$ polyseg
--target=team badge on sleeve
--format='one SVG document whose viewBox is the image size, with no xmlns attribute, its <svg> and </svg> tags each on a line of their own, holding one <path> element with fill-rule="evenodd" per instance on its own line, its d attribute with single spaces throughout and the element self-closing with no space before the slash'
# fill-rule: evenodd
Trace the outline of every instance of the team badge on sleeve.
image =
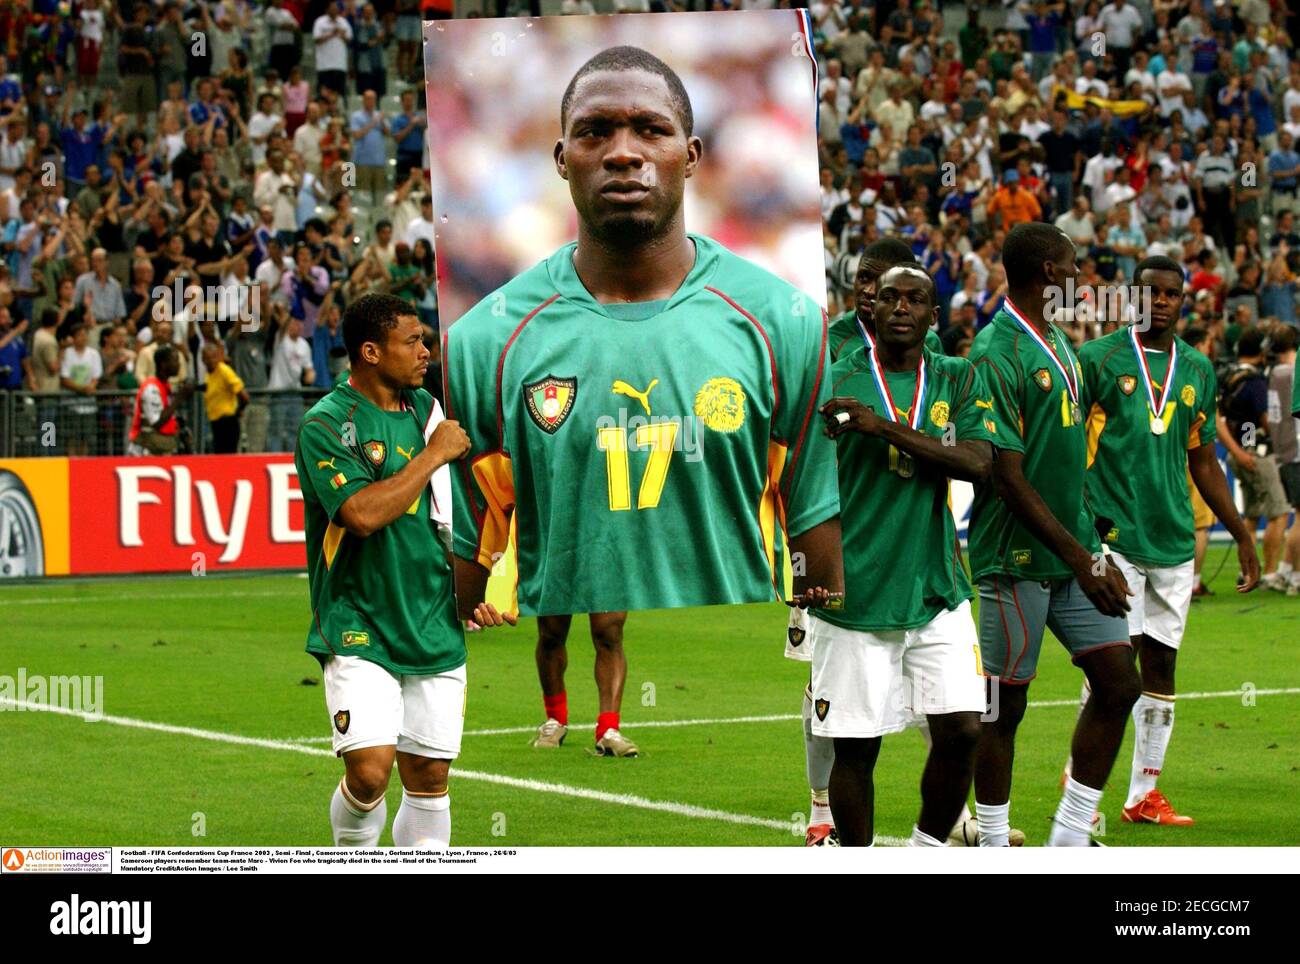
<svg viewBox="0 0 1300 964">
<path fill-rule="evenodd" d="M 1044 391 L 1050 391 L 1052 387 L 1052 378 L 1050 372 L 1045 368 L 1040 368 L 1032 373 L 1032 377 L 1036 384 Z"/>
<path fill-rule="evenodd" d="M 819 698 L 815 700 L 814 707 L 815 712 L 819 721 L 825 721 L 831 703 L 825 699 Z"/>
<path fill-rule="evenodd" d="M 572 409 L 576 396 L 576 378 L 564 378 L 550 376 L 540 381 L 522 386 L 528 413 L 536 425 L 549 434 L 554 434 L 567 418 Z"/>
<path fill-rule="evenodd" d="M 383 441 L 376 440 L 364 442 L 362 447 L 366 456 L 373 465 L 377 467 L 382 466 L 386 456 L 386 447 Z"/>
<path fill-rule="evenodd" d="M 744 405 L 746 397 L 740 384 L 734 379 L 724 376 L 711 378 L 704 383 L 695 396 L 694 411 L 706 427 L 714 431 L 728 433 L 736 431 L 743 425 L 745 417 Z"/>
<path fill-rule="evenodd" d="M 1189 384 L 1183 387 L 1180 394 L 1180 398 L 1184 405 L 1190 408 L 1194 407 L 1196 403 L 1196 392 L 1193 385 Z"/>
<path fill-rule="evenodd" d="M 340 734 L 346 734 L 350 724 L 350 711 L 346 710 L 340 710 L 334 716 L 334 721 L 336 728 Z"/>
<path fill-rule="evenodd" d="M 1117 377 L 1117 384 L 1121 392 L 1126 396 L 1132 395 L 1137 385 L 1137 379 L 1131 375 L 1121 375 Z"/>
<path fill-rule="evenodd" d="M 929 414 L 931 422 L 937 427 L 941 429 L 948 424 L 950 413 L 949 405 L 946 401 L 938 400 L 932 406 Z"/>
</svg>

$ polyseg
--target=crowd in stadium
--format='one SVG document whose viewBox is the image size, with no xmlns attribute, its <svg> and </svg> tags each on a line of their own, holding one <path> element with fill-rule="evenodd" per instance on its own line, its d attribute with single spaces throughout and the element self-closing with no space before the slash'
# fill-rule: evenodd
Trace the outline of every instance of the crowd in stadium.
<svg viewBox="0 0 1300 964">
<path fill-rule="evenodd" d="M 422 86 L 421 19 L 451 15 L 448 2 L 100 0 L 9 2 L 0 3 L 0 388 L 26 393 L 34 427 L 59 414 L 64 436 L 34 454 L 174 450 L 288 451 L 302 407 L 347 368 L 339 323 L 341 308 L 366 291 L 390 291 L 415 305 L 436 353 L 438 324 Z M 1087 305 L 1064 324 L 1077 343 L 1103 334 L 1122 322 L 1107 289 L 1127 286 L 1139 258 L 1164 253 L 1185 265 L 1188 290 L 1186 328 L 1225 369 L 1240 356 L 1258 367 L 1223 403 L 1228 422 L 1246 423 L 1271 394 L 1289 398 L 1300 267 L 1300 63 L 1292 51 L 1298 16 L 1283 0 L 1100 0 L 962 5 L 926 0 L 814 2 L 809 7 L 819 65 L 818 117 L 829 308 L 848 311 L 857 257 L 865 245 L 890 234 L 904 239 L 940 287 L 943 349 L 961 355 L 1002 303 L 1007 288 L 998 255 L 1007 230 L 1023 220 L 1050 220 L 1075 239 Z M 150 397 L 155 416 L 165 406 L 199 414 L 173 438 L 133 444 L 139 388 L 151 378 L 163 343 L 176 351 L 173 383 Z M 563 0 L 563 13 L 732 8 L 727 4 Z M 1293 468 L 1269 492 L 1267 516 L 1300 500 Z M 1268 458 L 1285 467 L 1300 458 L 1281 419 Z M 1246 475 L 1257 458 L 1228 433 L 1224 445 Z M 537 13 L 530 5 L 500 3 L 459 14 Z M 740 9 L 790 6 L 787 0 L 740 0 Z"/>
</svg>

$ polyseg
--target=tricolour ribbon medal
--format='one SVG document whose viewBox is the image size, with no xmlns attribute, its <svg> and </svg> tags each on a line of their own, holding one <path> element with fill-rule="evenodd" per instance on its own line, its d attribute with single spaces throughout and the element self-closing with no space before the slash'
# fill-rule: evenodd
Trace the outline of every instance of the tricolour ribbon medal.
<svg viewBox="0 0 1300 964">
<path fill-rule="evenodd" d="M 1171 342 L 1168 370 L 1157 402 L 1153 380 L 1148 363 L 1134 327 L 1129 326 L 1129 336 L 1142 374 L 1141 378 L 1148 401 L 1151 433 L 1158 436 L 1165 434 L 1166 426 L 1162 418 L 1174 385 L 1177 362 L 1176 342 Z"/>
</svg>

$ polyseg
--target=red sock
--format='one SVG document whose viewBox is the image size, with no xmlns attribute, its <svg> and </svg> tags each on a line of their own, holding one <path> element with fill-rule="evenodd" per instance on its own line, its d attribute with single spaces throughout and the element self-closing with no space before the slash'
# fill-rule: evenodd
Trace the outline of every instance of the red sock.
<svg viewBox="0 0 1300 964">
<path fill-rule="evenodd" d="M 567 692 L 561 692 L 553 696 L 543 695 L 544 708 L 547 718 L 554 719 L 562 725 L 567 725 L 568 720 L 567 709 Z"/>
<path fill-rule="evenodd" d="M 602 738 L 606 731 L 612 729 L 618 729 L 619 725 L 619 712 L 602 712 L 598 716 L 595 739 L 598 741 Z"/>
</svg>

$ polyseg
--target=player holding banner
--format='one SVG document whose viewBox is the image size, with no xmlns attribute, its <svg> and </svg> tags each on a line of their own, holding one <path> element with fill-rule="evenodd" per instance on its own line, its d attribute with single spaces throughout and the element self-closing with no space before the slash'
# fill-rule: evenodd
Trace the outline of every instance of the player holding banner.
<svg viewBox="0 0 1300 964">
<path fill-rule="evenodd" d="M 386 823 L 385 795 L 395 760 L 404 792 L 391 832 L 396 846 L 431 848 L 448 846 L 451 829 L 448 771 L 460 748 L 465 705 L 466 651 L 463 626 L 457 619 L 450 561 L 438 528 L 449 516 L 450 481 L 432 478 L 469 449 L 467 436 L 453 420 L 442 421 L 438 403 L 421 386 L 430 360 L 418 318 L 409 303 L 388 294 L 371 294 L 349 304 L 341 322 L 352 375 L 305 413 L 294 458 L 303 501 L 312 618 L 306 647 L 322 664 L 327 708 L 333 724 L 333 749 L 344 761 L 346 774 L 335 790 L 328 812 L 336 846 L 374 847 Z M 514 622 L 484 602 L 473 609 L 473 619 L 482 627 Z"/>
<path fill-rule="evenodd" d="M 1105 538 L 1132 594 L 1128 631 L 1140 663 L 1142 692 L 1132 712 L 1136 735 L 1129 790 L 1123 821 L 1189 826 L 1194 820 L 1177 813 L 1156 786 L 1174 723 L 1174 670 L 1196 580 L 1193 571 L 1195 536 L 1187 482 L 1188 470 L 1197 490 L 1235 539 L 1243 580 L 1237 591 L 1251 592 L 1260 579 L 1253 534 L 1239 516 L 1215 453 L 1216 379 L 1211 361 L 1174 334 L 1184 298 L 1182 267 L 1168 257 L 1148 257 L 1137 264 L 1132 283 L 1150 292 L 1150 317 L 1084 345 L 1079 351 L 1084 394 L 1090 406 L 1087 418 L 1088 464 L 1086 491 L 1093 510 L 1113 523 Z"/>
<path fill-rule="evenodd" d="M 874 834 L 874 769 L 883 735 L 915 725 L 919 716 L 927 717 L 934 742 L 921 781 L 922 808 L 910 840 L 913 846 L 943 846 L 968 797 L 985 696 L 971 598 L 947 497 L 950 477 L 978 481 L 988 475 L 996 426 L 985 414 L 991 405 L 970 362 L 930 352 L 923 341 L 938 312 L 935 282 L 918 266 L 899 265 L 881 275 L 874 305 L 874 349 L 843 354 L 832 370 L 834 397 L 821 407 L 830 437 L 837 439 L 846 593 L 843 611 L 813 611 L 808 642 L 813 652 L 814 735 L 834 738 L 835 758 L 830 777 L 830 804 L 842 845 L 870 846 Z"/>
<path fill-rule="evenodd" d="M 980 592 L 980 647 L 986 673 L 998 687 L 998 716 L 983 725 L 975 775 L 978 826 L 981 846 L 1007 846 L 1014 746 L 1046 628 L 1050 627 L 1084 672 L 1094 693 L 1076 724 L 1073 740 L 1074 775 L 1067 780 L 1048 843 L 1061 846 L 1089 846 L 1092 820 L 1123 737 L 1128 714 L 1141 693 L 1125 619 L 1128 591 L 1122 572 L 1105 558 L 1084 493 L 1087 445 L 1080 393 L 1080 372 L 1066 334 L 1046 317 L 1049 302 L 1069 290 L 1077 271 L 1073 241 L 1056 226 L 1035 222 L 1015 225 L 1002 248 L 1009 289 L 1008 300 L 976 338 L 970 356 L 991 394 L 999 430 L 992 440 L 997 449 L 991 483 L 977 485 L 970 523 L 971 570 Z"/>
</svg>

